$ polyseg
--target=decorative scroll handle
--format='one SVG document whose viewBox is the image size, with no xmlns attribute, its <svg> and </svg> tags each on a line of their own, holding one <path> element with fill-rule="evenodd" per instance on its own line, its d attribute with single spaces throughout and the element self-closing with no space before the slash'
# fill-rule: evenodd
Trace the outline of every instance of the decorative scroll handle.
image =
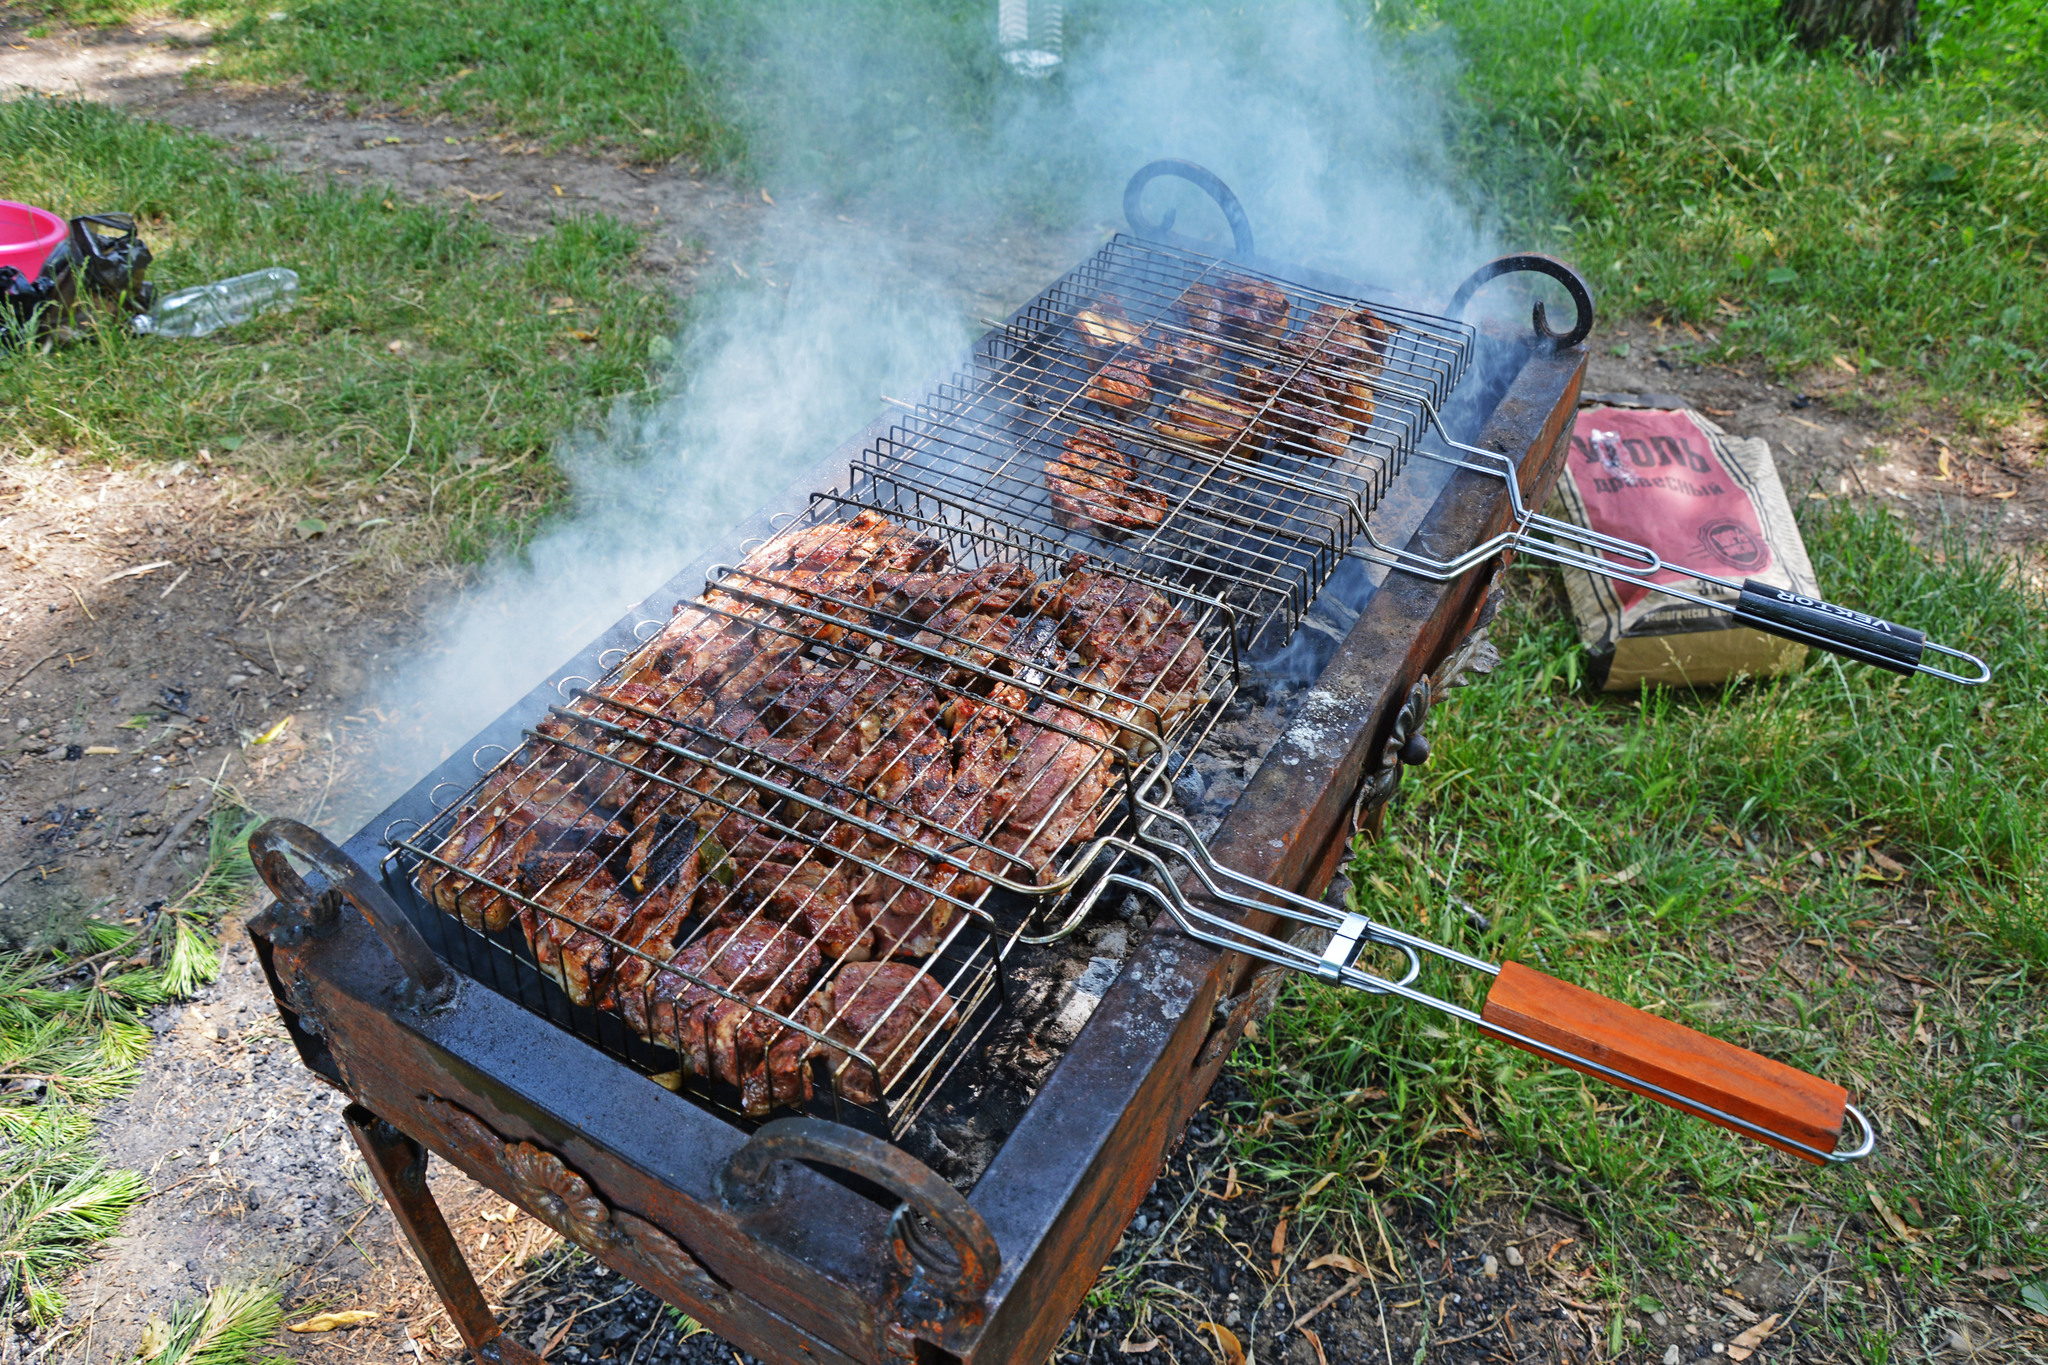
<svg viewBox="0 0 2048 1365">
<path fill-rule="evenodd" d="M 1574 268 L 1556 258 L 1536 253 L 1521 253 L 1501 257 L 1480 267 L 1458 287 L 1444 310 L 1449 317 L 1460 317 L 1479 287 L 1502 275 L 1525 272 L 1542 274 L 1560 283 L 1570 295 L 1575 308 L 1573 327 L 1567 333 L 1556 333 L 1549 327 L 1544 303 L 1538 300 L 1532 308 L 1532 324 L 1540 343 L 1555 351 L 1573 347 L 1589 336 L 1594 320 L 1594 304 L 1589 284 Z"/>
<path fill-rule="evenodd" d="M 1142 193 L 1151 181 L 1162 176 L 1172 176 L 1193 183 L 1217 202 L 1230 227 L 1234 243 L 1233 256 L 1248 259 L 1253 253 L 1253 237 L 1248 218 L 1238 197 L 1218 176 L 1199 164 L 1179 159 L 1163 159 L 1151 162 L 1139 169 L 1128 182 L 1124 195 L 1124 211 L 1132 230 L 1142 237 L 1160 240 L 1172 231 L 1176 212 L 1169 210 L 1155 223 L 1146 222 L 1141 213 Z"/>
<path fill-rule="evenodd" d="M 914 1157 L 875 1137 L 838 1124 L 811 1118 L 789 1118 L 765 1124 L 730 1158 L 717 1183 L 726 1203 L 739 1207 L 758 1206 L 774 1198 L 776 1188 L 770 1178 L 775 1163 L 787 1160 L 815 1161 L 844 1169 L 885 1188 L 903 1200 L 890 1223 L 892 1251 L 905 1276 L 921 1275 L 934 1290 L 952 1304 L 972 1304 L 982 1299 L 1000 1268 L 1000 1252 L 982 1217 L 956 1190 Z M 938 1231 L 937 1241 L 923 1226 L 925 1222 Z"/>
<path fill-rule="evenodd" d="M 293 820 L 273 818 L 258 828 L 248 841 L 253 864 L 271 891 L 295 922 L 284 927 L 316 934 L 334 924 L 340 898 L 353 903 L 397 959 L 406 977 L 412 1005 L 432 1012 L 451 1002 L 459 980 L 438 958 L 395 902 L 356 862 L 318 831 Z M 287 852 L 311 865 L 319 885 L 311 885 L 290 865 Z"/>
</svg>

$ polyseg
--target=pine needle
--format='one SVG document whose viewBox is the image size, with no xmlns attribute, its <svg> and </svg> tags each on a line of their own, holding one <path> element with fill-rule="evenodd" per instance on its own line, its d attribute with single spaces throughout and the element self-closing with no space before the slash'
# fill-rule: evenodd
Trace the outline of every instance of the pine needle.
<svg viewBox="0 0 2048 1365">
<path fill-rule="evenodd" d="M 194 885 L 145 932 L 100 921 L 84 930 L 86 952 L 78 957 L 0 956 L 0 1313 L 26 1310 L 37 1323 L 49 1323 L 64 1311 L 58 1284 L 98 1243 L 117 1232 L 122 1216 L 149 1192 L 147 1182 L 136 1172 L 107 1169 L 92 1149 L 92 1121 L 97 1105 L 132 1088 L 153 1041 L 140 1012 L 189 994 L 219 975 L 218 925 L 253 877 L 246 841 L 259 819 L 232 803 L 212 816 L 207 864 Z M 239 1365 L 246 1357 L 247 1324 L 261 1322 L 267 1293 L 272 1328 L 277 1315 L 275 1290 L 247 1287 L 219 1291 L 181 1320 L 167 1341 L 183 1354 L 155 1357 L 185 1365 Z"/>
<path fill-rule="evenodd" d="M 280 1293 L 274 1284 L 249 1283 L 216 1288 L 203 1299 L 190 1302 L 175 1311 L 158 1349 L 143 1360 L 142 1365 L 246 1365 L 255 1350 L 274 1336 L 282 1320 Z"/>
</svg>

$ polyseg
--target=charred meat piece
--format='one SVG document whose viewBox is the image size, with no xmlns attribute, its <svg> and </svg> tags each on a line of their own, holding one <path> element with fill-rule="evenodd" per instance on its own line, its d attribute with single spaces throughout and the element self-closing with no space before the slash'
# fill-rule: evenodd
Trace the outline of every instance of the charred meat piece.
<svg viewBox="0 0 2048 1365">
<path fill-rule="evenodd" d="M 1207 449 L 1220 449 L 1240 443 L 1256 413 L 1252 406 L 1201 389 L 1189 388 L 1151 425 L 1154 435 Z"/>
<path fill-rule="evenodd" d="M 1075 333 L 1085 348 L 1098 356 L 1138 341 L 1139 331 L 1131 322 L 1120 299 L 1113 295 L 1104 294 L 1093 299 L 1088 307 L 1077 311 L 1074 320 Z"/>
<path fill-rule="evenodd" d="M 666 917 L 664 904 L 650 905 L 643 913 L 622 893 L 600 860 L 587 850 L 565 858 L 547 853 L 528 857 L 519 868 L 519 890 L 546 910 L 522 904 L 518 920 L 542 971 L 557 981 L 577 1005 L 601 1005 L 610 988 L 612 971 L 622 959 L 614 940 L 634 944 L 646 939 Z"/>
<path fill-rule="evenodd" d="M 1182 295 L 1181 305 L 1190 330 L 1244 345 L 1270 348 L 1277 346 L 1286 334 L 1290 305 L 1284 293 L 1274 285 L 1250 276 L 1232 273 L 1214 281 L 1200 281 Z"/>
<path fill-rule="evenodd" d="M 903 570 L 936 570 L 944 567 L 947 552 L 944 542 L 908 533 L 871 509 L 864 509 L 847 521 L 793 529 L 747 556 L 744 566 L 757 572 L 785 568 L 811 572 L 873 568 Z"/>
<path fill-rule="evenodd" d="M 1334 303 L 1319 307 L 1296 337 L 1290 339 L 1284 348 L 1291 357 L 1306 360 L 1326 402 L 1347 420 L 1360 428 L 1369 424 L 1376 406 L 1371 380 L 1382 371 L 1393 337 L 1393 329 L 1368 308 L 1348 309 Z"/>
<path fill-rule="evenodd" d="M 1180 301 L 1187 325 L 1191 331 L 1220 340 L 1226 337 L 1226 310 L 1229 302 L 1226 292 L 1218 282 L 1203 280 L 1189 287 L 1183 294 Z"/>
<path fill-rule="evenodd" d="M 1108 728 L 1092 717 L 1064 708 L 1043 705 L 1015 729 L 1016 756 L 1002 777 L 992 803 L 999 822 L 989 841 L 1004 852 L 1014 854 L 1041 878 L 1056 855 L 1070 843 L 1093 833 L 1097 805 L 1113 781 L 1106 755 L 1113 740 Z"/>
<path fill-rule="evenodd" d="M 1352 422 L 1324 398 L 1325 390 L 1314 374 L 1304 373 L 1288 376 L 1284 381 L 1273 371 L 1247 364 L 1239 372 L 1237 386 L 1240 397 L 1263 410 L 1252 426 L 1252 439 L 1297 454 L 1342 455 L 1347 448 L 1354 428 Z"/>
<path fill-rule="evenodd" d="M 1074 557 L 1053 604 L 1060 617 L 1060 642 L 1089 667 L 1082 680 L 1119 695 L 1099 697 L 1099 708 L 1129 723 L 1119 738 L 1126 745 L 1149 743 L 1201 700 L 1199 682 L 1206 649 L 1187 617 L 1160 593 L 1130 579 L 1089 569 L 1083 556 Z"/>
<path fill-rule="evenodd" d="M 759 1011 L 787 1012 L 802 999 L 823 965 L 817 951 L 799 932 L 779 924 L 759 922 L 732 928 L 718 928 L 682 949 L 652 980 L 620 995 L 619 1007 L 629 1024 L 652 1041 L 676 1050 L 687 1072 L 749 1089 L 749 1075 L 766 1065 L 767 1050 L 784 1027 Z M 765 1081 L 756 1085 L 764 1106 L 777 1097 Z M 787 1103 L 806 1097 L 792 1076 Z"/>
<path fill-rule="evenodd" d="M 911 1066 L 926 1044 L 939 1033 L 959 1027 L 958 1011 L 942 987 L 926 971 L 905 962 L 846 963 L 815 993 L 816 1028 L 846 1050 L 827 1049 L 834 1085 L 840 1094 L 857 1103 L 872 1103 Z"/>
<path fill-rule="evenodd" d="M 1221 353 L 1217 345 L 1203 334 L 1160 329 L 1149 335 L 1150 343 L 1144 355 L 1149 367 L 1148 377 L 1154 390 L 1166 390 L 1178 387 L 1193 387 L 1219 380 L 1223 370 Z"/>
<path fill-rule="evenodd" d="M 1168 512 L 1168 498 L 1158 490 L 1138 481 L 1128 458 L 1108 435 L 1084 424 L 1064 440 L 1062 457 L 1046 462 L 1045 475 L 1057 524 L 1069 529 L 1102 531 L 1114 536 L 1157 528 Z"/>
<path fill-rule="evenodd" d="M 607 854 L 626 838 L 626 830 L 559 775 L 560 764 L 536 772 L 531 751 L 523 748 L 517 757 L 491 774 L 458 812 L 453 830 L 418 871 L 419 884 L 431 903 L 472 927 L 495 933 L 510 924 L 518 908 L 491 885 L 511 887 L 519 861 L 541 848 L 559 848 L 574 852 L 597 844 Z"/>
<path fill-rule="evenodd" d="M 944 609 L 961 608 L 983 613 L 1011 611 L 1031 598 L 1037 585 L 1036 575 L 1020 563 L 996 562 L 967 573 L 909 573 L 881 572 L 868 576 L 867 597 L 876 610 L 915 622 L 923 622 Z"/>
<path fill-rule="evenodd" d="M 1149 365 L 1140 359 L 1110 360 L 1090 380 L 1082 392 L 1083 399 L 1103 407 L 1121 411 L 1142 412 L 1150 405 L 1152 390 L 1149 380 Z"/>
<path fill-rule="evenodd" d="M 1290 305 L 1286 295 L 1273 284 L 1246 275 L 1230 275 L 1221 282 L 1225 334 L 1244 344 L 1268 348 L 1277 346 L 1286 334 Z"/>
</svg>

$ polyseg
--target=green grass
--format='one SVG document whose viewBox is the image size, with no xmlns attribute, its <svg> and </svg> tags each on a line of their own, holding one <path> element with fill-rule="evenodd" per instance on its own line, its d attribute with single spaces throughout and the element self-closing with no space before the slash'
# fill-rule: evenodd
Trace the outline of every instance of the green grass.
<svg viewBox="0 0 2048 1365">
<path fill-rule="evenodd" d="M 560 436 L 619 395 L 644 391 L 674 317 L 668 294 L 632 278 L 637 231 L 604 215 L 567 216 L 533 244 L 510 240 L 456 209 L 401 204 L 376 189 L 328 188 L 230 161 L 211 143 L 96 106 L 30 98 L 0 103 L 0 163 L 8 166 L 12 194 L 65 211 L 132 209 L 157 257 L 149 275 L 168 289 L 281 263 L 301 275 L 300 306 L 196 341 L 142 338 L 108 325 L 75 344 L 0 356 L 0 447 L 100 461 L 196 459 L 203 450 L 283 489 L 327 535 L 405 556 L 480 556 L 531 524 L 565 486 L 551 455 Z"/>
<path fill-rule="evenodd" d="M 98 1105 L 131 1089 L 151 1040 L 140 1014 L 190 992 L 217 976 L 219 923 L 253 878 L 246 842 L 257 820 L 231 805 L 215 812 L 209 823 L 208 862 L 189 890 L 135 927 L 96 922 L 82 954 L 74 957 L 21 955 L 0 961 L 0 1078 L 28 1084 L 0 1096 L 0 1312 L 26 1311 L 39 1325 L 53 1322 L 65 1308 L 59 1284 L 148 1192 L 147 1182 L 136 1172 L 107 1169 L 92 1147 L 92 1121 Z M 225 1365 L 241 1357 L 201 1353 L 164 1358 L 192 1365 Z"/>
<path fill-rule="evenodd" d="M 1412 1200 L 1445 1221 L 1481 1203 L 1543 1201 L 1597 1229 L 1605 1298 L 1654 1290 L 1648 1275 L 1696 1276 L 1700 1225 L 1734 1226 L 1781 1243 L 1791 1210 L 1803 1211 L 1795 1244 L 1827 1239 L 1852 1214 L 1868 1226 L 1844 1241 L 1855 1267 L 1920 1289 L 1959 1290 L 1974 1267 L 2038 1265 L 2048 1257 L 2048 1001 L 2048 716 L 2048 618 L 2001 567 L 1952 542 L 1936 554 L 1910 544 L 1888 516 L 1843 511 L 1810 521 L 1807 539 L 1823 582 L 1857 584 L 1870 603 L 1910 603 L 1997 662 L 1997 680 L 1976 691 L 1818 660 L 1790 679 L 1707 695 L 1586 696 L 1575 685 L 1579 646 L 1554 597 L 1534 612 L 1530 593 L 1502 619 L 1503 667 L 1432 714 L 1433 755 L 1388 819 L 1385 841 L 1361 847 L 1352 872 L 1356 902 L 1374 916 L 1491 958 L 1518 960 L 1846 1084 L 1884 1132 L 1879 1154 L 1859 1167 L 1815 1169 L 1648 1102 L 1544 1065 L 1421 1010 L 1300 981 L 1231 1066 L 1253 1094 L 1233 1147 L 1247 1180 L 1298 1191 L 1330 1172 L 1351 1173 L 1307 1201 L 1300 1219 L 1367 1218 L 1371 1191 Z M 1873 1213 L 1871 1190 L 1914 1228 L 1903 1242 Z M 1439 989 L 1475 1008 L 1484 983 L 1438 979 Z M 1825 1329 L 1846 1339 L 1866 1325 L 1845 1309 Z M 1260 1113 L 1295 1117 L 1296 1126 L 1257 1122 Z"/>
<path fill-rule="evenodd" d="M 1929 40 L 1904 58 L 1836 51 L 1807 55 L 1790 43 L 1767 0 L 1421 0 L 1398 21 L 1416 30 L 1448 25 L 1467 61 L 1461 155 L 1501 205 L 1514 236 L 1551 245 L 1587 268 L 1608 314 L 1661 313 L 1713 330 L 1719 356 L 1759 356 L 1786 370 L 1846 356 L 1866 371 L 1892 368 L 1914 386 L 1973 403 L 2005 404 L 2048 395 L 2048 19 L 2040 0 L 1989 6 L 1932 0 L 1921 8 Z"/>
<path fill-rule="evenodd" d="M 315 0 L 307 5 L 251 7 L 227 23 L 221 37 L 221 78 L 270 80 L 289 73 L 314 90 L 338 92 L 427 115 L 443 113 L 554 143 L 618 150 L 641 162 L 686 156 L 696 163 L 722 164 L 739 150 L 736 131 L 721 115 L 705 84 L 671 44 L 662 6 L 640 0 L 551 0 L 546 5 L 497 0 Z"/>
</svg>

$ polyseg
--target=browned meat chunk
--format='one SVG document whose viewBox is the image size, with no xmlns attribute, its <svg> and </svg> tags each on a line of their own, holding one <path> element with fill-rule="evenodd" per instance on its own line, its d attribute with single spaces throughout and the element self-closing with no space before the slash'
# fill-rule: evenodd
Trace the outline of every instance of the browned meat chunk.
<svg viewBox="0 0 2048 1365">
<path fill-rule="evenodd" d="M 1248 365 L 1240 369 L 1237 385 L 1240 397 L 1263 410 L 1252 427 L 1252 440 L 1270 442 L 1274 447 L 1296 454 L 1341 455 L 1347 449 L 1354 426 L 1341 410 L 1326 400 L 1324 386 L 1313 373 L 1289 375 L 1284 382 L 1274 371 Z"/>
<path fill-rule="evenodd" d="M 1269 348 L 1277 346 L 1286 334 L 1290 305 L 1286 295 L 1274 284 L 1248 276 L 1234 275 L 1225 278 L 1222 284 L 1224 296 L 1223 314 L 1226 334 L 1245 344 Z"/>
<path fill-rule="evenodd" d="M 1152 390 L 1149 378 L 1149 365 L 1142 360 L 1128 359 L 1108 362 L 1093 376 L 1083 390 L 1082 398 L 1106 408 L 1132 412 L 1141 412 L 1150 405 Z"/>
<path fill-rule="evenodd" d="M 1201 333 L 1162 330 L 1153 334 L 1145 356 L 1150 368 L 1148 377 L 1155 391 L 1177 387 L 1195 387 L 1217 380 L 1222 375 L 1222 357 L 1218 346 Z"/>
<path fill-rule="evenodd" d="M 1084 425 L 1065 440 L 1062 457 L 1047 462 L 1044 471 L 1057 523 L 1070 529 L 1095 530 L 1114 536 L 1156 528 L 1165 519 L 1169 504 L 1165 494 L 1137 480 L 1127 455 L 1104 433 Z"/>
<path fill-rule="evenodd" d="M 829 1059 L 834 1084 L 839 1093 L 857 1103 L 875 1103 L 886 1089 L 911 1070 L 926 1047 L 939 1033 L 959 1027 L 958 1011 L 942 987 L 925 970 L 903 962 L 868 962 L 844 964 L 822 987 L 815 998 L 816 1029 L 840 1044 L 838 1049 L 821 1049 Z"/>
<path fill-rule="evenodd" d="M 1072 842 L 1092 834 L 1099 813 L 1096 808 L 1114 780 L 1107 758 L 1112 738 L 1108 729 L 1092 717 L 1063 708 L 1045 706 L 1032 713 L 1035 719 L 1018 725 L 1015 732 L 1016 756 L 1001 779 L 993 804 L 1000 822 L 989 840 L 1003 851 L 1014 854 L 1040 878 L 1058 854 Z"/>
<path fill-rule="evenodd" d="M 1123 303 L 1116 296 L 1105 294 L 1092 300 L 1088 307 L 1077 311 L 1074 321 L 1075 333 L 1088 352 L 1100 354 L 1138 341 L 1139 332 L 1128 317 Z"/>
<path fill-rule="evenodd" d="M 1191 330 L 1249 346 L 1276 347 L 1286 334 L 1290 305 L 1285 293 L 1268 282 L 1238 273 L 1213 281 L 1200 281 L 1183 293 L 1181 304 Z"/>
<path fill-rule="evenodd" d="M 1324 400 L 1344 418 L 1359 428 L 1369 425 L 1376 407 L 1371 380 L 1382 371 L 1393 337 L 1393 329 L 1368 308 L 1351 309 L 1332 303 L 1319 306 L 1297 337 L 1290 339 L 1285 348 L 1293 359 L 1306 359 Z"/>
<path fill-rule="evenodd" d="M 1257 410 L 1241 402 L 1199 389 L 1192 388 L 1183 392 L 1152 425 L 1152 432 L 1157 436 L 1212 450 L 1240 445 Z"/>
</svg>

